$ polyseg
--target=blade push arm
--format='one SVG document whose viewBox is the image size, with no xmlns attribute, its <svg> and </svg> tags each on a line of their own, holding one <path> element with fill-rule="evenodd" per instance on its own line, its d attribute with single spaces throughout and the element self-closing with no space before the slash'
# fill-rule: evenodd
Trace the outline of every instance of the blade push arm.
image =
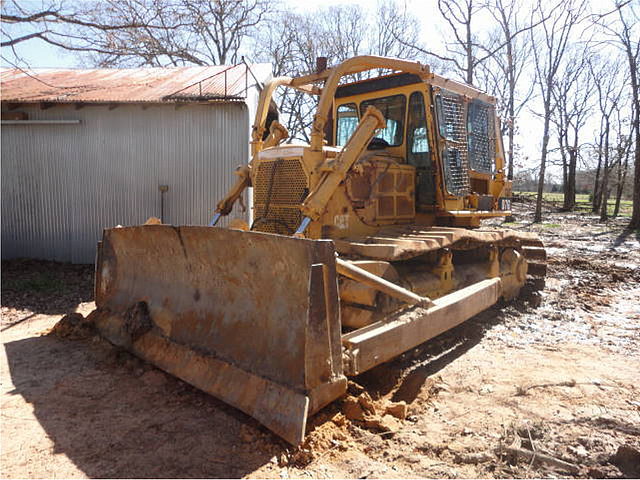
<svg viewBox="0 0 640 480">
<path fill-rule="evenodd" d="M 208 226 L 215 226 L 221 216 L 226 216 L 231 212 L 233 205 L 241 195 L 246 188 L 250 185 L 250 165 L 245 165 L 237 168 L 234 173 L 238 176 L 236 182 L 224 198 L 218 202 L 214 215 Z"/>
<path fill-rule="evenodd" d="M 433 306 L 433 302 L 427 297 L 423 297 L 415 293 L 367 271 L 348 261 L 336 257 L 336 269 L 340 274 L 360 283 L 367 285 L 388 295 L 404 302 L 410 305 L 416 305 L 428 308 Z"/>
<path fill-rule="evenodd" d="M 233 205 L 247 187 L 251 186 L 250 174 L 251 170 L 251 164 L 239 167 L 235 172 L 238 178 L 235 184 L 227 194 L 218 204 L 212 220 L 208 226 L 215 226 L 221 216 L 226 216 L 231 212 Z M 273 121 L 270 127 L 270 135 L 263 144 L 263 148 L 266 148 L 279 145 L 283 140 L 289 136 L 288 130 L 277 121 Z"/>
</svg>

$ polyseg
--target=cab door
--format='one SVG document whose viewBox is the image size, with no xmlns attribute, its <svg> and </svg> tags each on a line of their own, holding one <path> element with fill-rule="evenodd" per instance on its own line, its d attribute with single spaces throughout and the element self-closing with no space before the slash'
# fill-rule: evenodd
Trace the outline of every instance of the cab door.
<svg viewBox="0 0 640 480">
<path fill-rule="evenodd" d="M 418 91 L 411 93 L 409 100 L 406 140 L 407 163 L 416 168 L 416 202 L 418 206 L 421 205 L 431 206 L 435 204 L 435 191 L 434 170 L 427 128 L 426 109 L 424 96 L 422 92 Z"/>
</svg>

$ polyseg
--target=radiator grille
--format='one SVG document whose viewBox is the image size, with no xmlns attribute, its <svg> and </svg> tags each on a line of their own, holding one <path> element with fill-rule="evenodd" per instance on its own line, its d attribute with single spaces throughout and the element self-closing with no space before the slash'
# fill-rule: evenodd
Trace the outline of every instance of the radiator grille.
<svg viewBox="0 0 640 480">
<path fill-rule="evenodd" d="M 263 161 L 259 163 L 254 183 L 254 222 L 251 230 L 288 235 L 293 234 L 303 220 L 299 207 L 308 194 L 308 181 L 299 159 L 292 159 L 276 159 L 272 161 Z"/>
</svg>

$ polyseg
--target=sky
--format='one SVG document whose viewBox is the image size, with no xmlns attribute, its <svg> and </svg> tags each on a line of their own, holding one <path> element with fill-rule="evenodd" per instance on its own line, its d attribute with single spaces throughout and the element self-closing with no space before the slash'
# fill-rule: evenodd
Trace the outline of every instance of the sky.
<svg viewBox="0 0 640 480">
<path fill-rule="evenodd" d="M 51 67 L 56 68 L 83 68 L 82 59 L 76 54 L 53 46 L 38 40 L 32 40 L 20 44 L 16 49 L 17 58 L 9 47 L 2 50 L 2 67 L 9 67 L 13 64 L 35 68 Z M 436 0 L 405 0 L 408 9 L 416 15 L 422 24 L 422 41 L 428 48 L 438 51 L 442 51 L 445 29 L 436 6 Z M 542 125 L 540 119 L 529 110 L 524 110 L 519 120 L 519 134 L 515 141 L 520 145 L 523 165 L 526 169 L 536 164 L 539 157 Z M 367 9 L 375 9 L 377 1 L 373 0 L 323 0 L 322 7 L 344 4 L 356 4 Z M 318 3 L 308 1 L 284 0 L 288 7 L 301 12 L 312 12 L 317 8 Z M 490 25 L 487 18 L 477 18 L 476 28 L 483 29 L 489 29 Z M 592 0 L 597 8 L 602 8 L 603 3 L 596 0 Z M 552 166 L 550 171 L 554 176 L 560 172 Z M 529 108 L 536 109 L 535 99 Z M 38 4 L 40 0 L 30 0 Z"/>
</svg>

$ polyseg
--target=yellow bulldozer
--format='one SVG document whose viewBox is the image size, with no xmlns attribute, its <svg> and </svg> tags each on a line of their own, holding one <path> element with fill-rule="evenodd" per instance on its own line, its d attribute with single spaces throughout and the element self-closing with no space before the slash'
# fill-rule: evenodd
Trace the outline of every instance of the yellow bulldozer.
<svg viewBox="0 0 640 480">
<path fill-rule="evenodd" d="M 274 77 L 262 90 L 252 132 L 250 164 L 237 170 L 237 183 L 218 204 L 210 226 L 145 225 L 105 229 L 97 254 L 95 298 L 97 308 L 93 317 L 102 335 L 158 367 L 244 411 L 293 445 L 303 442 L 308 417 L 347 392 L 347 377 L 358 375 L 458 325 L 502 299 L 515 298 L 528 279 L 545 277 L 546 255 L 541 241 L 533 234 L 480 226 L 483 219 L 511 215 L 511 182 L 505 177 L 504 154 L 494 98 L 472 87 L 432 73 L 427 65 L 390 58 L 359 56 L 300 78 Z M 273 95 L 277 88 L 292 88 L 318 98 L 309 144 L 288 143 L 288 131 L 273 117 Z M 215 226 L 249 186 L 253 189 L 253 223 L 236 222 L 229 229 Z"/>
</svg>

